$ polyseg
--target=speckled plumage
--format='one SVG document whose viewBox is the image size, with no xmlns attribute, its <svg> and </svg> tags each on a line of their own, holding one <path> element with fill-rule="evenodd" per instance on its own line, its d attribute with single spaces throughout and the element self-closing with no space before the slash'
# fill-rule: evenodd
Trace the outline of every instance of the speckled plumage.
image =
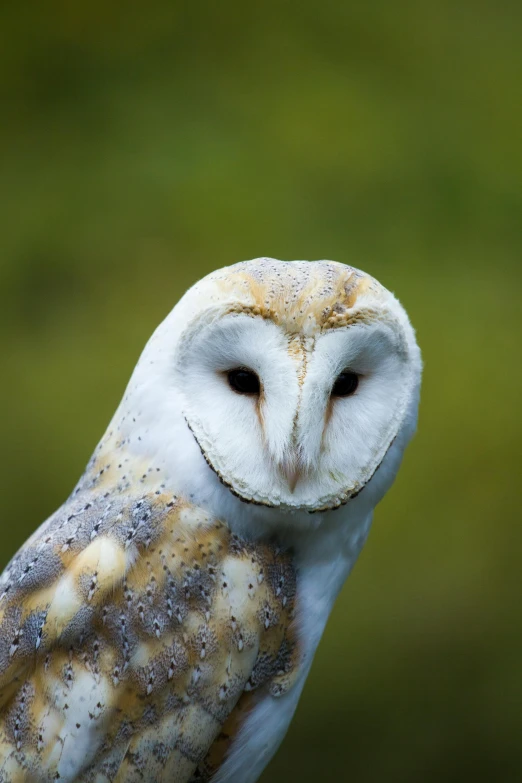
<svg viewBox="0 0 522 783">
<path fill-rule="evenodd" d="M 373 508 L 392 482 L 415 423 L 420 372 L 419 353 L 406 315 L 395 298 L 370 276 L 336 262 L 293 262 L 259 259 L 214 272 L 191 289 L 154 333 L 140 360 L 119 408 L 72 496 L 24 545 L 0 578 L 0 783 L 63 781 L 89 783 L 114 781 L 252 783 L 272 756 L 289 723 L 333 602 L 367 537 Z M 336 341 L 328 338 L 335 333 L 359 346 L 364 396 L 353 406 L 333 410 L 328 391 L 345 358 Z M 257 401 L 239 401 L 222 380 L 229 364 L 257 363 L 264 385 Z M 289 487 L 287 459 L 294 460 L 300 483 Z M 374 333 L 379 350 L 367 348 Z M 379 372 L 390 389 L 379 388 Z"/>
<path fill-rule="evenodd" d="M 284 692 L 293 673 L 295 645 L 291 628 L 296 576 L 289 556 L 270 544 L 251 544 L 232 534 L 226 525 L 168 491 L 160 468 L 135 461 L 113 432 L 102 443 L 71 499 L 39 530 L 5 570 L 0 587 L 0 702 L 2 709 L 0 744 L 0 781 L 73 779 L 87 782 L 144 780 L 170 781 L 208 780 L 218 751 L 212 744 L 225 742 L 226 723 L 241 695 L 265 684 L 275 696 Z"/>
</svg>

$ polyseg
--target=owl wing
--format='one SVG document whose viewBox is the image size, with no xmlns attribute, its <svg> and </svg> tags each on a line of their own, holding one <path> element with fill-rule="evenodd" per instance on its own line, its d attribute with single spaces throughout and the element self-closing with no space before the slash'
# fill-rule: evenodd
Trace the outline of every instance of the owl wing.
<svg viewBox="0 0 522 783">
<path fill-rule="evenodd" d="M 232 736 L 244 712 L 245 692 L 268 687 L 276 694 L 284 690 L 295 653 L 291 629 L 296 577 L 289 556 L 266 545 L 249 545 L 231 534 L 227 526 L 160 488 L 130 496 L 129 483 L 103 480 L 80 485 L 68 502 L 36 532 L 10 563 L 0 580 L 0 781 L 164 781 L 208 780 L 220 764 Z"/>
</svg>

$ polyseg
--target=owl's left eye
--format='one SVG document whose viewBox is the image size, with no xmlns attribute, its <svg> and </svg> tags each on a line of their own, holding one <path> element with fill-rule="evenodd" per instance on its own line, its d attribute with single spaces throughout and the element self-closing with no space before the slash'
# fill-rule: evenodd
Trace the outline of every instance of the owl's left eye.
<svg viewBox="0 0 522 783">
<path fill-rule="evenodd" d="M 351 396 L 357 389 L 359 382 L 359 376 L 351 370 L 345 370 L 337 377 L 333 386 L 331 393 L 333 396 L 344 397 Z"/>
<path fill-rule="evenodd" d="M 259 378 L 255 372 L 246 368 L 240 367 L 228 371 L 227 376 L 228 383 L 232 390 L 241 394 L 258 395 L 260 392 L 260 383 Z"/>
</svg>

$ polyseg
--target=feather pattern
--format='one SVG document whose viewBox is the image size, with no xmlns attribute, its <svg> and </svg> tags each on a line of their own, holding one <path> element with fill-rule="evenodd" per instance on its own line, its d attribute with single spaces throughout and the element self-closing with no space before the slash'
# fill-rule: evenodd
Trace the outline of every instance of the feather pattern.
<svg viewBox="0 0 522 783">
<path fill-rule="evenodd" d="M 218 768 L 256 688 L 279 695 L 285 691 L 297 664 L 292 624 L 296 578 L 290 555 L 271 545 L 247 542 L 232 534 L 228 526 L 168 490 L 160 468 L 134 460 L 110 433 L 67 503 L 39 529 L 5 570 L 0 587 L 0 780 L 139 781 L 171 781 L 208 780 Z"/>
</svg>

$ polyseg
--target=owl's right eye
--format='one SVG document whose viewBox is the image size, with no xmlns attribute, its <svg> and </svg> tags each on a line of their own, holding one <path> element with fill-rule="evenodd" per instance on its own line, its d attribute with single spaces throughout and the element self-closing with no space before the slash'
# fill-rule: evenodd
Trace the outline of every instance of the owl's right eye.
<svg viewBox="0 0 522 783">
<path fill-rule="evenodd" d="M 260 394 L 260 383 L 259 378 L 255 372 L 246 368 L 240 367 L 228 371 L 227 376 L 228 383 L 231 389 L 236 392 L 241 394 L 256 395 Z"/>
</svg>

